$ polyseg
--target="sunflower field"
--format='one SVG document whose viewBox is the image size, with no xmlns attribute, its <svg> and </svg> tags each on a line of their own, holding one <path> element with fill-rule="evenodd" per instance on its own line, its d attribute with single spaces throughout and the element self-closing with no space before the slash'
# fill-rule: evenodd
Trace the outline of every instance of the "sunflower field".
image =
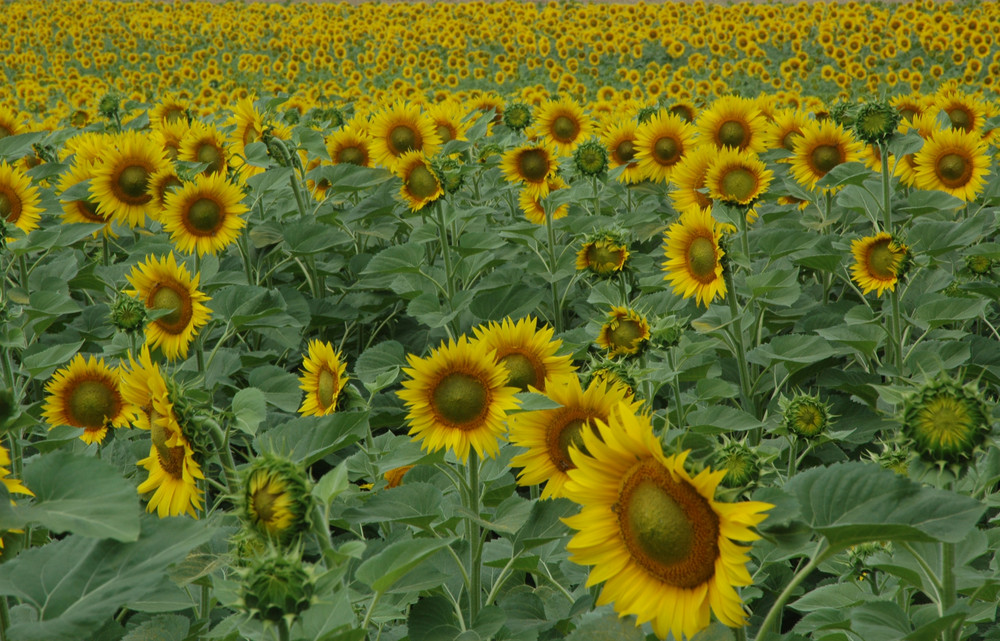
<svg viewBox="0 0 1000 641">
<path fill-rule="evenodd" d="M 0 390 L 0 641 L 656 641 L 1000 641 L 1000 459 L 997 400 L 1000 387 L 1000 4 L 990 2 L 582 4 L 575 2 L 334 3 L 148 2 L 5 0 L 0 12 Z"/>
</svg>

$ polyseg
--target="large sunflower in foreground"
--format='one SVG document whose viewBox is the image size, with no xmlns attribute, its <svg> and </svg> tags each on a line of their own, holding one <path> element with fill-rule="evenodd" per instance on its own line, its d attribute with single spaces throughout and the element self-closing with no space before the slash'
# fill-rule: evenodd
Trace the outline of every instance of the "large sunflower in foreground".
<svg viewBox="0 0 1000 641">
<path fill-rule="evenodd" d="M 119 375 L 116 368 L 109 368 L 102 359 L 98 360 L 92 355 L 87 361 L 78 353 L 67 366 L 56 371 L 44 389 L 48 393 L 43 414 L 51 426 L 67 425 L 85 430 L 80 437 L 85 443 L 99 443 L 105 438 L 109 426 L 117 428 L 129 426 L 119 382 Z"/>
<path fill-rule="evenodd" d="M 114 145 L 105 152 L 103 164 L 96 168 L 90 191 L 97 203 L 99 213 L 106 217 L 110 217 L 118 224 L 138 227 L 144 224 L 146 215 L 155 213 L 155 204 L 148 188 L 151 177 L 169 165 L 164 152 L 144 136 L 135 131 L 127 131 L 114 138 Z"/>
<path fill-rule="evenodd" d="M 577 145 L 591 135 L 592 121 L 578 104 L 569 100 L 550 101 L 545 102 L 536 110 L 535 123 L 532 128 L 534 135 L 543 139 L 555 146 L 560 154 L 569 155 Z"/>
<path fill-rule="evenodd" d="M 820 122 L 807 123 L 802 129 L 802 134 L 793 140 L 794 153 L 791 163 L 791 172 L 798 183 L 807 189 L 815 190 L 818 182 L 835 167 L 845 162 L 852 162 L 861 160 L 862 144 L 854 139 L 851 133 L 839 124 L 831 120 L 825 120 Z"/>
<path fill-rule="evenodd" d="M 523 468 L 517 478 L 518 484 L 524 486 L 545 484 L 541 494 L 542 499 L 563 497 L 563 484 L 569 479 L 567 472 L 575 467 L 568 450 L 573 446 L 583 448 L 582 432 L 595 429 L 594 420 L 608 421 L 612 409 L 620 403 L 625 403 L 630 411 L 638 411 L 642 404 L 629 395 L 626 387 L 594 378 L 584 391 L 576 374 L 553 380 L 544 393 L 561 408 L 524 412 L 513 415 L 510 421 L 510 439 L 511 443 L 529 450 L 512 458 L 510 466 Z"/>
<path fill-rule="evenodd" d="M 408 355 L 409 368 L 402 370 L 411 379 L 403 382 L 403 390 L 396 393 L 408 406 L 407 420 L 414 440 L 421 440 L 421 448 L 429 451 L 450 450 L 465 464 L 471 447 L 479 454 L 493 457 L 499 452 L 499 440 L 504 437 L 506 412 L 517 407 L 516 388 L 505 385 L 509 375 L 506 368 L 496 363 L 493 352 L 482 343 L 472 343 L 463 335 L 457 341 L 452 340 L 436 349 L 426 358 Z"/>
<path fill-rule="evenodd" d="M 412 151 L 422 152 L 429 158 L 438 152 L 442 144 L 434 123 L 426 115 L 421 113 L 419 104 L 398 102 L 376 115 L 369 125 L 372 138 L 371 149 L 377 163 L 393 171 L 405 153 Z"/>
<path fill-rule="evenodd" d="M 881 296 L 885 290 L 894 291 L 898 278 L 907 258 L 908 250 L 907 246 L 897 241 L 887 232 L 881 232 L 876 235 L 854 240 L 851 249 L 855 261 L 851 268 L 852 279 L 862 288 L 862 293 L 866 294 L 874 290 L 877 296 Z"/>
<path fill-rule="evenodd" d="M 544 392 L 549 381 L 571 374 L 574 370 L 571 357 L 567 355 L 561 356 L 555 354 L 562 345 L 562 340 L 553 340 L 554 330 L 550 327 L 544 327 L 536 330 L 537 319 L 530 317 L 520 319 L 516 323 L 507 317 L 500 323 L 492 321 L 485 327 L 478 327 L 474 329 L 476 340 L 484 344 L 487 350 L 495 350 L 495 360 L 509 371 L 510 375 L 506 384 L 515 387 L 520 391 L 527 391 L 529 386 Z"/>
<path fill-rule="evenodd" d="M 702 135 L 702 139 L 718 148 L 729 147 L 745 150 L 749 150 L 759 153 L 765 150 L 764 132 L 767 126 L 767 121 L 754 101 L 736 96 L 727 96 L 718 99 L 707 109 L 702 112 L 697 121 L 697 127 Z"/>
<path fill-rule="evenodd" d="M 234 241 L 247 221 L 241 216 L 249 210 L 242 204 L 243 192 L 239 187 L 229 182 L 224 174 L 213 173 L 206 175 L 199 175 L 191 182 L 166 194 L 163 209 L 159 216 L 165 232 L 170 233 L 172 241 L 178 250 L 189 254 L 197 251 L 198 255 L 218 254 Z"/>
<path fill-rule="evenodd" d="M 302 374 L 299 378 L 300 388 L 306 393 L 298 412 L 304 415 L 324 416 L 334 412 L 341 392 L 348 379 L 346 375 L 346 364 L 341 359 L 341 354 L 335 351 L 330 343 L 313 340 L 309 343 L 307 356 L 303 361 Z"/>
<path fill-rule="evenodd" d="M 592 566 L 586 585 L 604 584 L 596 605 L 612 604 L 620 615 L 635 614 L 639 625 L 651 620 L 654 632 L 662 639 L 669 633 L 676 639 L 690 638 L 709 625 L 712 612 L 725 626 L 745 626 L 746 613 L 735 587 L 751 585 L 752 579 L 746 568 L 749 548 L 732 541 L 755 541 L 760 538 L 751 528 L 762 522 L 772 505 L 760 502 L 723 503 L 714 500 L 715 491 L 726 472 L 705 469 L 692 478 L 683 466 L 688 452 L 666 457 L 647 417 L 621 405 L 612 410 L 609 422 L 595 421 L 596 430 L 581 430 L 583 447 L 569 449 L 574 465 L 564 486 L 565 495 L 582 506 L 579 514 L 563 519 L 568 526 L 578 531 L 567 545 L 571 562 Z"/>
<path fill-rule="evenodd" d="M 773 174 L 754 152 L 746 152 L 731 148 L 722 148 L 710 165 L 706 174 L 706 185 L 712 199 L 732 205 L 751 205 L 764 194 L 773 178 Z"/>
<path fill-rule="evenodd" d="M 639 125 L 636 130 L 635 153 L 642 175 L 646 178 L 655 182 L 665 182 L 669 180 L 672 170 L 682 158 L 695 144 L 696 129 L 679 116 L 661 110 L 647 121 Z"/>
<path fill-rule="evenodd" d="M 27 234 L 38 227 L 42 210 L 40 206 L 40 199 L 37 188 L 31 184 L 30 178 L 22 170 L 8 164 L 4 161 L 0 161 L 0 219 L 15 226 Z"/>
<path fill-rule="evenodd" d="M 935 131 L 914 156 L 916 186 L 922 189 L 943 191 L 967 202 L 974 200 L 985 187 L 990 165 L 987 145 L 976 131 L 969 132 L 956 128 Z"/>
<path fill-rule="evenodd" d="M 418 151 L 405 152 L 398 160 L 393 172 L 403 180 L 399 195 L 408 205 L 411 211 L 419 211 L 442 196 L 444 191 L 440 180 L 424 154 Z"/>
<path fill-rule="evenodd" d="M 668 230 L 665 237 L 665 253 L 667 260 L 661 265 L 666 272 L 664 279 L 670 281 L 676 294 L 689 298 L 695 295 L 696 303 L 707 305 L 717 297 L 725 298 L 726 292 L 722 261 L 725 252 L 719 245 L 721 231 L 708 210 L 691 210 L 684 213 Z"/>
<path fill-rule="evenodd" d="M 146 328 L 146 344 L 155 350 L 158 346 L 169 360 L 186 358 L 190 344 L 198 332 L 209 320 L 210 310 L 203 304 L 210 299 L 197 289 L 200 275 L 191 276 L 186 267 L 177 264 L 173 252 L 161 260 L 151 255 L 144 263 L 136 265 L 127 278 L 133 289 L 125 292 L 142 300 L 149 310 L 169 310 L 166 314 L 151 322 Z"/>
</svg>

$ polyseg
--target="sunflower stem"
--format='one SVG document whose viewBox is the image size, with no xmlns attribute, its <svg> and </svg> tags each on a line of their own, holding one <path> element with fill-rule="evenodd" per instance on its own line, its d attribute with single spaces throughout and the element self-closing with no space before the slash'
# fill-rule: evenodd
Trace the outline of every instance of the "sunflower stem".
<svg viewBox="0 0 1000 641">
<path fill-rule="evenodd" d="M 759 641 L 769 634 L 777 622 L 785 604 L 795 590 L 809 574 L 828 558 L 834 554 L 835 550 L 827 546 L 825 542 L 820 542 L 810 561 L 800 570 L 796 574 L 777 598 L 765 618 L 755 637 L 755 641 Z"/>
<path fill-rule="evenodd" d="M 600 201 L 599 192 L 598 177 L 593 175 L 592 180 L 593 195 L 594 205 L 594 212 L 595 216 L 600 216 Z"/>
<path fill-rule="evenodd" d="M 903 366 L 903 351 L 901 331 L 901 320 L 899 298 L 899 294 L 895 287 L 890 292 L 891 313 L 890 328 L 893 354 L 892 355 L 893 360 L 896 370 L 896 376 L 902 376 Z"/>
<path fill-rule="evenodd" d="M 277 628 L 279 641 L 290 641 L 290 634 L 288 625 L 286 621 L 282 617 L 277 623 Z M 366 618 L 366 622 L 371 613 L 369 608 L 369 614 Z M 376 597 L 379 595 L 376 593 Z M 374 601 L 372 605 L 374 607 Z M 377 601 L 377 597 L 375 600 Z"/>
<path fill-rule="evenodd" d="M 301 186 L 294 170 L 290 177 L 290 181 L 298 210 L 302 218 L 306 220 L 307 216 L 305 202 L 301 190 Z"/>
<path fill-rule="evenodd" d="M 481 608 L 481 543 L 481 529 L 477 520 L 480 514 L 480 496 L 481 492 L 479 470 L 480 461 L 477 452 L 473 450 L 470 453 L 468 463 L 468 475 L 469 485 L 467 498 L 470 516 L 467 520 L 467 536 L 470 548 L 469 567 L 469 618 L 470 624 L 475 621 Z"/>
<path fill-rule="evenodd" d="M 740 382 L 741 403 L 745 409 L 749 408 L 754 417 L 759 418 L 756 404 L 753 399 L 748 366 L 745 359 L 746 353 L 744 335 L 742 325 L 742 315 L 736 297 L 736 292 L 731 271 L 728 266 L 723 271 L 728 293 L 727 297 L 733 321 L 731 325 L 733 337 L 738 351 L 732 355 L 737 363 Z M 755 429 L 751 439 L 754 445 L 759 443 L 760 431 Z"/>
<path fill-rule="evenodd" d="M 883 219 L 884 231 L 892 234 L 891 205 L 891 195 L 888 156 L 888 144 L 884 142 L 879 145 L 881 160 L 882 195 L 883 199 L 882 207 L 883 209 Z"/>
<path fill-rule="evenodd" d="M 668 347 L 666 350 L 668 365 L 672 373 L 671 380 L 671 385 L 674 395 L 675 417 L 674 428 L 681 428 L 684 417 L 682 413 L 683 407 L 681 396 L 679 381 L 679 373 L 675 366 L 675 362 L 673 352 L 673 347 Z"/>
<path fill-rule="evenodd" d="M 555 252 L 555 236 L 551 210 L 545 206 L 545 221 L 547 233 L 549 256 L 549 271 L 551 279 L 550 285 L 551 287 L 553 322 L 556 334 L 561 334 L 563 330 L 562 307 L 559 298 L 555 279 L 555 275 L 557 268 L 557 260 Z"/>
<path fill-rule="evenodd" d="M 10 624 L 10 617 L 7 599 L 6 595 L 5 596 L 0 597 L 0 641 L 7 641 L 7 630 Z"/>
<path fill-rule="evenodd" d="M 110 263 L 110 258 L 109 243 L 107 235 L 102 235 L 102 256 L 103 266 L 107 267 Z"/>
<path fill-rule="evenodd" d="M 25 293 L 29 292 L 29 274 L 25 256 L 22 254 L 19 259 L 20 284 Z"/>
<path fill-rule="evenodd" d="M 223 470 L 227 491 L 231 494 L 235 492 L 239 486 L 239 481 L 236 475 L 236 466 L 229 443 L 229 429 L 224 432 L 215 420 L 206 420 L 205 423 L 209 428 L 214 443 L 220 458 L 221 466 Z"/>
<path fill-rule="evenodd" d="M 450 245 L 448 239 L 448 229 L 444 209 L 438 202 L 431 205 L 435 210 L 438 230 L 443 260 L 445 265 L 445 284 L 448 301 L 448 310 L 453 312 L 452 303 L 454 296 L 454 283 L 452 258 Z M 457 319 L 453 319 L 450 324 L 453 336 L 458 336 L 458 323 Z"/>
</svg>

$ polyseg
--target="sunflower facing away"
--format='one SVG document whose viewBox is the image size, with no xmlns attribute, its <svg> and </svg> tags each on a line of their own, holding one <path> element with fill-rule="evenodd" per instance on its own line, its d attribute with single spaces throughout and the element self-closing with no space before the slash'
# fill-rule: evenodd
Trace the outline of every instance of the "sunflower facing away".
<svg viewBox="0 0 1000 641">
<path fill-rule="evenodd" d="M 544 391 L 551 380 L 571 374 L 574 370 L 570 356 L 560 356 L 556 354 L 562 344 L 562 340 L 553 340 L 554 331 L 550 326 L 536 330 L 537 319 L 528 316 L 515 322 L 506 317 L 500 324 L 492 320 L 486 327 L 478 327 L 474 329 L 476 341 L 484 344 L 486 349 L 495 351 L 495 361 L 509 371 L 509 378 L 505 384 L 515 387 L 520 391 L 527 391 L 529 386 Z"/>
<path fill-rule="evenodd" d="M 861 160 L 862 145 L 854 139 L 850 132 L 832 120 L 809 123 L 802 128 L 802 134 L 793 140 L 794 153 L 791 163 L 791 172 L 798 183 L 807 189 L 815 190 L 818 182 L 831 170 L 839 164 Z"/>
<path fill-rule="evenodd" d="M 731 148 L 722 148 L 708 167 L 705 180 L 711 199 L 733 205 L 751 205 L 764 194 L 773 178 L 773 174 L 754 152 L 746 152 Z"/>
<path fill-rule="evenodd" d="M 672 169 L 694 145 L 696 129 L 679 116 L 665 111 L 661 111 L 636 128 L 635 155 L 644 178 L 657 182 L 668 182 Z"/>
<path fill-rule="evenodd" d="M 977 132 L 969 132 L 956 128 L 935 131 L 914 156 L 915 176 L 916 186 L 922 189 L 943 191 L 967 202 L 974 200 L 985 187 L 990 165 L 987 144 L 983 142 Z"/>
<path fill-rule="evenodd" d="M 881 296 L 885 290 L 894 291 L 900 271 L 906 260 L 908 252 L 907 246 L 897 241 L 887 232 L 881 232 L 876 235 L 854 240 L 851 249 L 855 261 L 851 268 L 851 277 L 862 289 L 864 295 L 874 290 L 877 296 Z"/>
<path fill-rule="evenodd" d="M 133 288 L 125 293 L 143 300 L 147 308 L 153 310 L 170 310 L 167 314 L 156 319 L 146 327 L 146 344 L 153 349 L 159 347 L 170 361 L 187 357 L 188 347 L 202 326 L 208 323 L 211 311 L 203 304 L 210 299 L 197 289 L 200 275 L 191 276 L 186 267 L 177 264 L 175 257 L 173 253 L 161 260 L 151 255 L 146 261 L 133 267 L 131 274 L 126 277 Z"/>
<path fill-rule="evenodd" d="M 309 493 L 309 481 L 304 471 L 296 464 L 272 455 L 266 455 L 253 462 L 244 479 L 243 516 L 259 534 L 286 544 L 310 526 L 309 515 L 312 504 Z"/>
<path fill-rule="evenodd" d="M 122 386 L 130 422 L 137 428 L 149 430 L 151 434 L 150 456 L 136 463 L 149 472 L 147 479 L 136 488 L 139 494 L 152 493 L 146 508 L 148 512 L 156 511 L 160 518 L 185 514 L 196 518 L 202 503 L 202 491 L 198 488 L 197 480 L 204 477 L 190 444 L 184 436 L 173 409 L 166 383 L 157 365 L 153 363 L 148 348 L 144 345 L 137 362 L 129 353 L 129 366 L 122 370 Z"/>
<path fill-rule="evenodd" d="M 56 371 L 44 389 L 48 394 L 43 413 L 51 427 L 66 425 L 84 430 L 80 437 L 86 444 L 99 443 L 105 438 L 109 426 L 119 428 L 128 426 L 128 419 L 119 383 L 119 374 L 116 368 L 109 368 L 102 359 L 98 360 L 92 355 L 86 362 L 81 354 L 77 354 L 67 366 Z"/>
<path fill-rule="evenodd" d="M 410 434 L 426 451 L 451 450 L 463 464 L 468 460 L 470 446 L 478 454 L 493 457 L 499 452 L 499 439 L 505 437 L 505 413 L 520 404 L 515 396 L 517 388 L 505 385 L 509 375 L 506 368 L 496 363 L 492 352 L 482 343 L 471 343 L 463 336 L 442 345 L 425 358 L 408 355 L 409 368 L 402 370 L 411 379 L 403 382 L 404 389 L 396 393 L 407 405 Z"/>
<path fill-rule="evenodd" d="M 234 241 L 247 221 L 241 216 L 249 210 L 242 203 L 243 193 L 239 187 L 228 182 L 224 174 L 197 175 L 193 182 L 186 183 L 180 188 L 167 193 L 163 209 L 160 215 L 160 221 L 178 250 L 190 254 L 196 251 L 201 256 L 208 254 L 218 254 Z"/>
<path fill-rule="evenodd" d="M 403 200 L 408 204 L 411 211 L 419 211 L 442 196 L 444 192 L 441 182 L 421 151 L 409 151 L 400 156 L 395 166 L 394 173 L 402 179 L 400 194 Z"/>
<path fill-rule="evenodd" d="M 654 632 L 662 639 L 669 633 L 677 639 L 690 638 L 709 625 L 712 612 L 721 623 L 733 627 L 745 625 L 746 613 L 735 587 L 751 585 L 752 579 L 746 568 L 749 548 L 732 541 L 755 541 L 760 538 L 751 528 L 762 522 L 772 505 L 760 502 L 723 503 L 714 501 L 715 490 L 726 472 L 706 469 L 692 478 L 683 466 L 688 452 L 666 457 L 647 417 L 622 406 L 613 409 L 609 422 L 595 421 L 596 430 L 581 430 L 583 448 L 570 448 L 570 455 L 576 468 L 569 470 L 564 495 L 581 505 L 580 513 L 562 520 L 577 532 L 567 545 L 571 562 L 592 566 L 586 586 L 604 583 L 597 605 L 612 603 L 620 615 L 635 614 L 639 625 L 651 620 Z"/>
<path fill-rule="evenodd" d="M 719 245 L 721 231 L 708 210 L 691 210 L 681 215 L 680 219 L 669 228 L 665 236 L 665 253 L 667 260 L 661 265 L 666 272 L 664 279 L 670 281 L 676 294 L 689 298 L 694 295 L 697 303 L 707 305 L 717 297 L 724 299 L 727 292 L 723 272 L 722 259 L 725 253 Z"/>
<path fill-rule="evenodd" d="M 346 375 L 346 364 L 341 359 L 341 354 L 335 351 L 330 343 L 313 340 L 309 343 L 307 356 L 303 361 L 302 374 L 299 378 L 300 388 L 306 393 L 298 412 L 304 415 L 323 416 L 333 413 L 336 409 L 339 396 L 348 379 Z"/>
<path fill-rule="evenodd" d="M 597 344 L 607 351 L 607 358 L 635 355 L 646 346 L 650 337 L 650 330 L 648 322 L 640 313 L 625 307 L 615 306 L 609 313 L 607 321 L 603 324 L 596 340 Z"/>
<path fill-rule="evenodd" d="M 434 123 L 426 115 L 421 113 L 419 105 L 407 102 L 398 102 L 376 115 L 369 126 L 372 139 L 371 148 L 377 163 L 386 168 L 393 170 L 405 153 L 412 151 L 423 152 L 428 158 L 438 152 L 442 144 Z"/>
<path fill-rule="evenodd" d="M 99 213 L 119 224 L 137 227 L 144 225 L 146 215 L 154 211 L 153 198 L 148 189 L 151 177 L 168 165 L 164 152 L 143 135 L 135 131 L 127 131 L 117 136 L 112 146 L 105 151 L 104 161 L 95 171 L 90 190 L 97 203 Z"/>
<path fill-rule="evenodd" d="M 527 220 L 535 224 L 542 225 L 546 224 L 546 206 L 544 202 L 547 197 L 540 197 L 536 195 L 535 191 L 529 188 L 523 188 L 519 196 L 519 205 Z M 555 191 L 567 187 L 565 182 L 559 175 L 553 175 L 547 181 L 547 193 L 550 194 Z M 562 203 L 551 214 L 552 220 L 556 220 L 567 216 L 569 212 L 569 203 Z"/>
<path fill-rule="evenodd" d="M 4 161 L 0 161 L 0 219 L 15 226 L 27 234 L 38 227 L 42 210 L 40 206 L 40 199 L 37 188 L 31 184 L 30 178 L 21 170 L 8 164 Z"/>
<path fill-rule="evenodd" d="M 529 450 L 512 458 L 510 466 L 523 468 L 518 475 L 518 484 L 524 486 L 545 484 L 541 494 L 542 499 L 563 497 L 563 484 L 569 479 L 567 472 L 576 467 L 570 457 L 569 450 L 571 445 L 583 450 L 582 431 L 595 430 L 594 420 L 608 421 L 612 408 L 624 402 L 630 411 L 638 411 L 642 404 L 629 395 L 626 387 L 594 378 L 584 392 L 577 375 L 570 375 L 553 381 L 545 391 L 546 396 L 563 407 L 554 409 L 525 412 L 513 415 L 510 421 L 510 439 L 513 444 Z"/>
</svg>

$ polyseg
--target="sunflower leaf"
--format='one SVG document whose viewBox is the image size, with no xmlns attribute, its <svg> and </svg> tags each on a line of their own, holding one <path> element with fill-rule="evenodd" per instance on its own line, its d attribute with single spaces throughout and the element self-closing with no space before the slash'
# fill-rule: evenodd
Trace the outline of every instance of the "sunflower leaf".
<svg viewBox="0 0 1000 641">
<path fill-rule="evenodd" d="M 362 562 L 356 570 L 356 578 L 372 588 L 375 592 L 384 592 L 407 573 L 435 554 L 439 550 L 451 543 L 453 539 L 431 539 L 423 538 L 398 541 L 387 546 L 378 553 Z"/>
<path fill-rule="evenodd" d="M 862 162 L 844 162 L 834 167 L 821 179 L 816 183 L 817 187 L 824 188 L 835 188 L 840 186 L 849 184 L 856 185 L 861 185 L 875 173 L 866 167 Z"/>
</svg>

